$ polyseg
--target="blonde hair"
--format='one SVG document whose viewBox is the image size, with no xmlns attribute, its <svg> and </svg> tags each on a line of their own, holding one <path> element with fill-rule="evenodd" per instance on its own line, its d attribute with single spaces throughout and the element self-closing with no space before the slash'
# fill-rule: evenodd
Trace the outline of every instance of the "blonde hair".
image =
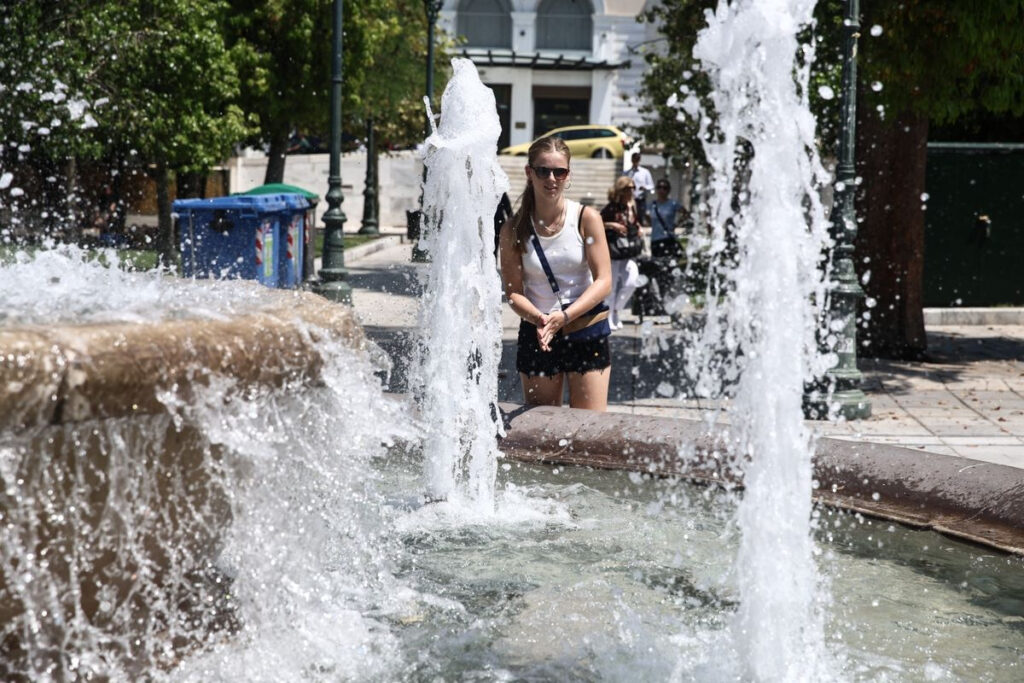
<svg viewBox="0 0 1024 683">
<path fill-rule="evenodd" d="M 610 202 L 618 202 L 620 196 L 622 196 L 629 185 L 635 186 L 633 179 L 624 175 L 616 179 L 615 184 L 608 191 L 608 198 Z M 634 194 L 628 201 L 621 202 L 627 204 L 635 204 L 635 189 Z"/>
<path fill-rule="evenodd" d="M 526 188 L 519 199 L 519 207 L 511 219 L 516 249 L 524 253 L 532 232 L 531 218 L 534 211 L 536 202 L 532 182 L 528 181 Z M 564 140 L 555 136 L 547 136 L 536 140 L 530 147 L 528 153 L 528 164 L 532 167 L 538 155 L 548 152 L 555 152 L 563 154 L 566 158 L 568 164 L 571 160 L 571 153 Z"/>
</svg>

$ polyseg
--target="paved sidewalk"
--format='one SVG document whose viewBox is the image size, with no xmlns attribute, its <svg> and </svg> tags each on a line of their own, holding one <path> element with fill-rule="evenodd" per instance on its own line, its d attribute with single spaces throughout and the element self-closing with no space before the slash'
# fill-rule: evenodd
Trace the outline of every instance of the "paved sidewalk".
<svg viewBox="0 0 1024 683">
<path fill-rule="evenodd" d="M 861 361 L 865 389 L 873 406 L 871 418 L 847 423 L 810 422 L 823 436 L 889 443 L 981 461 L 1024 467 L 1024 319 L 1003 309 L 998 319 L 1015 323 L 995 325 L 978 324 L 928 325 L 929 355 L 928 362 Z M 409 344 L 415 332 L 420 290 L 416 271 L 426 265 L 410 263 L 410 246 L 392 238 L 380 249 L 346 253 L 355 308 L 368 335 L 386 351 L 396 364 L 389 381 L 391 391 L 405 391 Z M 613 366 L 610 411 L 701 419 L 716 406 L 696 400 L 681 400 L 667 395 L 687 385 L 673 343 L 676 334 L 662 317 L 641 322 L 627 314 L 625 327 L 612 336 Z M 518 318 L 505 306 L 503 310 L 502 368 L 506 370 L 499 386 L 499 400 L 521 403 L 522 395 L 514 365 Z M 929 320 L 943 322 L 952 318 L 940 312 L 930 312 Z M 975 313 L 971 320 L 984 320 Z M 666 350 L 643 353 L 660 347 Z"/>
</svg>

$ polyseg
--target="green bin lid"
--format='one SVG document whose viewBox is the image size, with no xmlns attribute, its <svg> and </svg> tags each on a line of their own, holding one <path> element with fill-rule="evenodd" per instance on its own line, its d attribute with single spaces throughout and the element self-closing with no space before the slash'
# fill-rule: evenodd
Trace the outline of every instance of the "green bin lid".
<svg viewBox="0 0 1024 683">
<path fill-rule="evenodd" d="M 315 203 L 320 199 L 318 195 L 305 189 L 292 185 L 280 183 L 272 183 L 255 187 L 245 192 L 238 194 L 251 195 L 278 194 L 287 193 L 299 194 Z"/>
</svg>

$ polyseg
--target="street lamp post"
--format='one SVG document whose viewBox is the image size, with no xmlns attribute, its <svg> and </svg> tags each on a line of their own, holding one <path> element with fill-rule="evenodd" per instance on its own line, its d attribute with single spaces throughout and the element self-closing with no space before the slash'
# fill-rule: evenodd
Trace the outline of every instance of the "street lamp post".
<svg viewBox="0 0 1024 683">
<path fill-rule="evenodd" d="M 434 34 L 438 15 L 443 5 L 443 0 L 424 0 L 428 28 L 427 37 L 426 92 L 427 98 L 433 103 L 434 73 L 433 65 L 434 55 Z M 429 260 L 429 254 L 418 246 L 419 238 L 425 228 L 425 216 L 422 210 L 423 198 L 421 193 L 419 211 L 411 213 L 409 217 L 408 236 L 413 245 L 412 254 L 412 260 L 416 262 L 425 262 Z M 432 130 L 431 123 L 428 119 L 426 123 L 425 133 L 429 136 Z M 424 184 L 426 179 L 426 171 L 424 167 Z"/>
<path fill-rule="evenodd" d="M 319 272 L 320 282 L 315 291 L 330 300 L 348 304 L 352 302 L 351 287 L 347 281 L 348 272 L 344 264 L 344 225 L 347 219 L 341 207 L 344 200 L 341 184 L 340 161 L 341 152 L 342 62 L 343 0 L 334 0 L 333 7 L 332 72 L 331 80 L 330 111 L 331 138 L 328 183 L 326 198 L 328 208 L 323 217 L 325 228 L 322 268 Z"/>
<path fill-rule="evenodd" d="M 377 161 L 374 126 L 372 117 L 367 117 L 367 144 L 363 218 L 359 234 L 366 235 L 379 235 L 378 205 L 377 200 L 378 191 L 377 170 Z"/>
<path fill-rule="evenodd" d="M 846 0 L 845 6 L 839 153 L 831 231 L 834 242 L 834 263 L 828 320 L 839 324 L 829 326 L 826 337 L 839 337 L 827 346 L 838 355 L 838 363 L 826 372 L 826 382 L 832 389 L 831 395 L 811 401 L 810 413 L 818 417 L 826 417 L 828 405 L 837 405 L 839 414 L 848 419 L 861 419 L 871 415 L 871 405 L 861 388 L 863 376 L 857 367 L 857 344 L 856 339 L 857 303 L 864 295 L 854 268 L 854 240 L 858 231 L 854 204 L 856 187 L 855 156 L 856 126 L 857 41 L 860 35 L 859 0 Z"/>
</svg>

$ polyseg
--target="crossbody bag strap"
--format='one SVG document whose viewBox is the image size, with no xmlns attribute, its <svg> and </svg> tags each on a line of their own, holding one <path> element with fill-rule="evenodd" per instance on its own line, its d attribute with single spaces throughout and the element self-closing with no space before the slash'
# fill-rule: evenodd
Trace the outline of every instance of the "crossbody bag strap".
<svg viewBox="0 0 1024 683">
<path fill-rule="evenodd" d="M 670 233 L 673 231 L 670 231 L 662 216 L 661 216 L 656 203 L 653 203 L 652 207 L 662 227 L 666 233 Z"/>
<path fill-rule="evenodd" d="M 556 280 L 548 262 L 538 236 L 534 229 L 531 236 L 531 238 L 534 248 L 546 276 L 559 304 L 563 311 L 567 308 L 562 302 L 559 294 L 560 290 Z"/>
</svg>

